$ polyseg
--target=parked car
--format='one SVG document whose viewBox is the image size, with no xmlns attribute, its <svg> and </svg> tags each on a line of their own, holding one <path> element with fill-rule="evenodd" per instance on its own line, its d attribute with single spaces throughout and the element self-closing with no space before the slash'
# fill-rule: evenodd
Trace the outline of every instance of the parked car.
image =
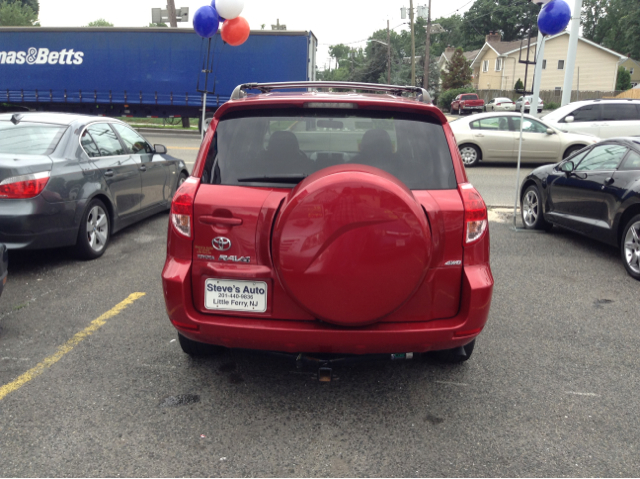
<svg viewBox="0 0 640 479">
<path fill-rule="evenodd" d="M 533 100 L 533 96 L 521 96 L 516 100 L 515 105 L 515 111 L 520 112 L 522 107 L 522 103 L 524 102 L 524 113 L 530 113 L 530 106 Z M 544 105 L 543 100 L 539 97 L 537 109 L 538 113 L 542 112 Z"/>
<path fill-rule="evenodd" d="M 7 281 L 8 271 L 8 252 L 4 244 L 0 243 L 0 297 Z"/>
<path fill-rule="evenodd" d="M 479 193 L 469 184 L 447 119 L 430 101 L 427 91 L 417 87 L 398 87 L 388 92 L 385 85 L 338 82 L 294 82 L 239 85 L 229 101 L 218 109 L 202 143 L 191 177 L 179 189 L 172 202 L 166 261 L 162 275 L 165 305 L 184 352 L 191 355 L 205 354 L 226 347 L 297 353 L 369 354 L 437 351 L 440 358 L 456 362 L 468 359 L 489 314 L 493 284 L 489 261 L 489 239 L 486 207 Z M 322 86 L 346 90 L 382 91 L 396 95 L 306 92 Z M 297 93 L 277 92 L 281 88 L 304 89 Z M 401 97 L 401 93 L 417 93 L 417 99 Z M 246 95 L 253 88 L 264 94 Z"/>
<path fill-rule="evenodd" d="M 450 109 L 450 113 L 453 114 L 457 113 L 458 115 L 462 115 L 463 113 L 482 112 L 484 109 L 484 100 L 480 99 L 477 94 L 473 93 L 464 93 L 466 94 L 461 94 L 456 97 L 451 104 Z"/>
<path fill-rule="evenodd" d="M 484 112 L 504 111 L 515 111 L 516 109 L 515 103 L 511 99 L 503 97 L 498 97 L 500 98 L 495 98 L 491 100 L 485 104 Z"/>
<path fill-rule="evenodd" d="M 97 258 L 103 254 L 113 233 L 137 221 L 169 208 L 172 197 L 177 187 L 189 175 L 182 161 L 168 155 L 165 147 L 161 145 L 152 146 L 137 132 L 121 121 L 102 117 L 68 114 L 27 112 L 0 115 L 0 241 L 9 249 L 36 249 L 74 245 L 78 254 L 87 259 Z"/>
<path fill-rule="evenodd" d="M 544 120 L 549 124 L 563 130 L 571 132 L 591 134 L 604 139 L 608 138 L 626 136 L 640 136 L 640 100 L 618 99 L 608 99 L 604 100 L 589 100 L 574 102 L 564 106 L 544 116 Z"/>
<path fill-rule="evenodd" d="M 540 167 L 529 174 L 522 184 L 520 195 L 522 218 L 525 227 L 529 229 L 549 229 L 555 225 L 572 230 L 608 244 L 619 247 L 625 268 L 633 278 L 640 280 L 640 138 L 620 138 L 602 141 L 572 156 L 557 164 Z"/>
<path fill-rule="evenodd" d="M 456 139 L 465 166 L 470 167 L 478 165 L 482 161 L 516 162 L 518 156 L 520 132 L 520 113 L 485 113 L 451 122 L 451 127 Z M 590 135 L 574 134 L 563 132 L 530 115 L 524 115 L 521 160 L 525 162 L 552 163 L 556 162 L 589 145 L 596 143 L 599 139 Z"/>
</svg>

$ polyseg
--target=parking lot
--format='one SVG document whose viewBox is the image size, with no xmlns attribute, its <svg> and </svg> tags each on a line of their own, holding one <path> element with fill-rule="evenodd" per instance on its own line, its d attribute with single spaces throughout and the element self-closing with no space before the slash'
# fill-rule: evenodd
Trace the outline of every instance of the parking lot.
<svg viewBox="0 0 640 479">
<path fill-rule="evenodd" d="M 194 360 L 182 353 L 165 310 L 160 275 L 165 257 L 168 214 L 160 214 L 117 233 L 103 257 L 91 262 L 78 261 L 65 249 L 10 254 L 9 281 L 0 300 L 0 468 L 3 476 L 618 476 L 638 476 L 640 437 L 636 412 L 640 408 L 637 312 L 639 283 L 628 276 L 615 249 L 561 230 L 543 233 L 512 229 L 512 209 L 516 175 L 514 166 L 485 165 L 467 172 L 491 208 L 492 269 L 495 283 L 491 314 L 470 362 L 447 367 L 420 357 L 407 362 L 370 362 L 338 367 L 336 381 L 320 385 L 311 369 L 299 370 L 286 359 L 245 351 L 229 351 L 218 357 Z M 163 144 L 192 168 L 200 138 L 194 136 L 145 134 L 151 142 Z M 526 164 L 520 178 L 534 167 Z"/>
</svg>

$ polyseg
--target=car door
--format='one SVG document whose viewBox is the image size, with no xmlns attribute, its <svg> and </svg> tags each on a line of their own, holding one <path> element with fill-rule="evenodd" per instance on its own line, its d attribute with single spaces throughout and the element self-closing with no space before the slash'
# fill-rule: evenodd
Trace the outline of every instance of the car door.
<svg viewBox="0 0 640 479">
<path fill-rule="evenodd" d="M 166 202 L 168 198 L 166 195 L 170 194 L 165 187 L 167 183 L 169 174 L 169 163 L 160 155 L 156 155 L 151 145 L 139 134 L 127 126 L 114 123 L 112 125 L 131 154 L 139 168 L 141 180 L 141 209 L 143 210 Z"/>
<path fill-rule="evenodd" d="M 483 156 L 483 160 L 514 160 L 515 135 L 509 129 L 509 125 L 507 117 L 503 116 L 494 116 L 472 121 L 469 125 L 474 142 L 480 146 Z"/>
<path fill-rule="evenodd" d="M 580 160 L 572 171 L 563 174 L 549 185 L 550 202 L 554 205 L 549 214 L 557 217 L 552 220 L 586 234 L 595 235 L 602 235 L 600 230 L 610 228 L 609 213 L 612 197 L 615 193 L 611 187 L 613 175 L 627 152 L 626 146 L 613 143 L 597 144 L 586 153 L 582 155 Z"/>
<path fill-rule="evenodd" d="M 485 108 L 487 112 L 492 111 L 494 111 L 494 108 L 496 101 L 497 100 L 493 99 L 487 103 L 485 107 Z"/>
<path fill-rule="evenodd" d="M 564 130 L 571 132 L 590 134 L 600 138 L 600 126 L 602 105 L 599 103 L 588 104 L 575 110 L 560 121 L 561 125 L 558 126 Z"/>
<path fill-rule="evenodd" d="M 547 126 L 536 120 L 529 118 L 524 118 L 522 129 L 522 149 L 521 158 L 526 161 L 549 162 L 549 163 L 557 161 L 561 158 L 561 141 L 558 135 L 547 133 Z M 516 134 L 516 143 L 519 143 L 520 127 L 520 117 L 514 116 L 509 117 L 512 129 Z M 516 152 L 518 147 L 516 145 Z"/>
<path fill-rule="evenodd" d="M 599 137 L 606 138 L 628 136 L 636 136 L 640 135 L 640 108 L 634 103 L 630 102 L 624 103 L 615 102 L 613 103 L 604 103 L 602 106 L 602 120 L 600 124 L 600 130 Z"/>
<path fill-rule="evenodd" d="M 114 201 L 118 216 L 124 216 L 136 213 L 140 210 L 141 198 L 141 181 L 139 167 L 133 158 L 126 150 L 114 131 L 107 123 L 98 123 L 89 125 L 82 134 L 81 141 L 82 145 L 94 164 L 99 168 L 105 179 L 107 186 Z"/>
</svg>

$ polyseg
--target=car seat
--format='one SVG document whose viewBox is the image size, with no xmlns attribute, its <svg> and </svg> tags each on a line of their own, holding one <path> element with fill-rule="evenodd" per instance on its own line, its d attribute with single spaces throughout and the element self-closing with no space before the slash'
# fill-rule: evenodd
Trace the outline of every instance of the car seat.
<svg viewBox="0 0 640 479">
<path fill-rule="evenodd" d="M 362 138 L 360 146 L 360 152 L 353 160 L 354 163 L 359 163 L 374 166 L 389 171 L 393 161 L 393 148 L 389 134 L 386 130 L 380 129 L 372 129 L 366 131 Z"/>
<path fill-rule="evenodd" d="M 274 170 L 279 173 L 307 173 L 310 165 L 310 161 L 306 154 L 299 149 L 299 144 L 296 135 L 289 131 L 277 131 L 271 134 L 263 160 L 262 168 L 267 168 L 271 172 Z"/>
</svg>

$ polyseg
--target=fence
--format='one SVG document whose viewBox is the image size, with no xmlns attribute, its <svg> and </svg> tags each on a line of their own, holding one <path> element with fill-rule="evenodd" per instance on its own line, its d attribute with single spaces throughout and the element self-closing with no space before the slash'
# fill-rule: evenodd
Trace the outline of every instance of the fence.
<svg viewBox="0 0 640 479">
<path fill-rule="evenodd" d="M 618 95 L 629 93 L 621 91 L 579 91 L 573 90 L 571 96 L 571 102 L 582 100 L 586 100 L 606 98 L 612 98 Z M 503 97 L 509 98 L 514 101 L 522 95 L 512 90 L 477 90 L 478 96 L 487 102 L 494 98 Z M 540 97 L 545 104 L 555 103 L 560 105 L 562 97 L 562 89 L 550 90 L 540 91 Z M 640 98 L 640 94 L 639 96 L 633 98 Z"/>
</svg>

